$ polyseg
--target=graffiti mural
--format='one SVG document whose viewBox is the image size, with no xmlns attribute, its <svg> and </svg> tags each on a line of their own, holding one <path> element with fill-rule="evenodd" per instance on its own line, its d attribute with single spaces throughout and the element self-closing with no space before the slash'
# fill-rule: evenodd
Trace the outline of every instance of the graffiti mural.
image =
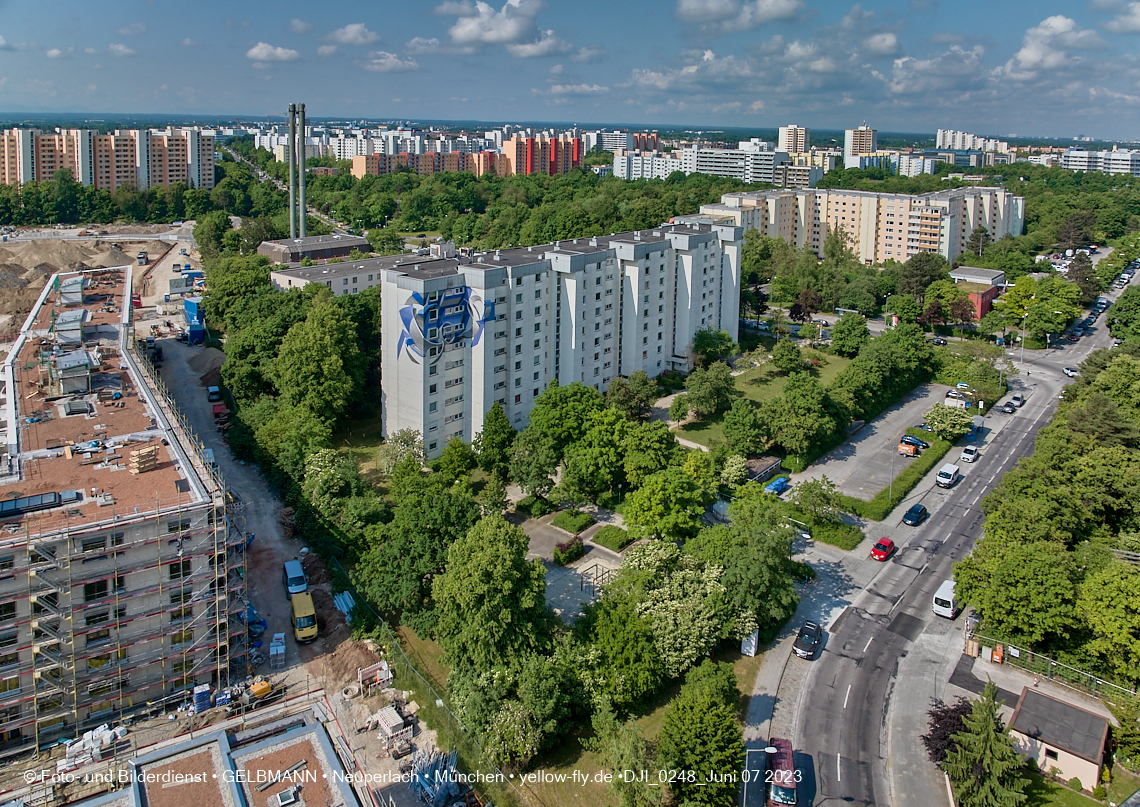
<svg viewBox="0 0 1140 807">
<path fill-rule="evenodd" d="M 485 323 L 494 320 L 494 302 L 484 303 L 483 299 L 468 286 L 439 291 L 433 299 L 426 299 L 418 292 L 414 292 L 399 310 L 402 329 L 397 347 L 397 355 L 406 354 L 413 363 L 435 364 L 448 346 L 470 338 L 472 346 L 478 345 Z"/>
</svg>

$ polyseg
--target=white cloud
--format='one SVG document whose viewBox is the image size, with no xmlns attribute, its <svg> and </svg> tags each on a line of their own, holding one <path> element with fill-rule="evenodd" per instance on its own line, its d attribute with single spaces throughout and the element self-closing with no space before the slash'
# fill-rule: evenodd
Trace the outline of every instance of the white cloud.
<svg viewBox="0 0 1140 807">
<path fill-rule="evenodd" d="M 453 15 L 459 17 L 448 32 L 453 42 L 463 45 L 517 44 L 534 38 L 537 33 L 535 19 L 541 6 L 540 0 L 508 0 L 498 12 L 488 4 L 480 0 L 474 4 L 447 2 L 437 8 L 435 13 Z"/>
<path fill-rule="evenodd" d="M 864 41 L 863 45 L 865 51 L 873 55 L 883 57 L 896 55 L 899 49 L 899 45 L 897 35 L 892 32 L 884 32 L 871 35 Z"/>
<path fill-rule="evenodd" d="M 136 55 L 136 51 L 122 44 L 109 44 L 109 50 L 111 54 L 117 57 L 126 57 Z"/>
<path fill-rule="evenodd" d="M 379 35 L 367 29 L 364 23 L 352 23 L 332 32 L 327 38 L 330 41 L 345 45 L 362 46 L 372 44 L 380 40 Z"/>
<path fill-rule="evenodd" d="M 305 33 L 310 31 L 314 28 L 312 24 L 296 18 L 292 19 L 290 24 L 291 30 L 295 33 Z"/>
<path fill-rule="evenodd" d="M 549 69 L 549 72 L 553 75 L 560 75 L 564 70 L 564 66 L 561 64 L 556 64 Z"/>
<path fill-rule="evenodd" d="M 11 45 L 10 47 L 3 36 L 0 36 L 0 50 L 6 50 L 11 49 Z"/>
<path fill-rule="evenodd" d="M 259 62 L 285 62 L 298 60 L 301 57 L 298 51 L 282 47 L 276 47 L 264 42 L 260 42 L 245 53 L 246 58 Z"/>
<path fill-rule="evenodd" d="M 420 65 L 413 59 L 401 59 L 397 54 L 381 51 L 372 51 L 365 60 L 356 63 L 364 69 L 375 72 L 403 72 L 420 70 Z"/>
<path fill-rule="evenodd" d="M 632 73 L 632 84 L 643 89 L 664 91 L 678 89 L 696 92 L 711 88 L 738 86 L 755 76 L 750 61 L 730 55 L 719 59 L 712 50 L 685 54 L 687 63 L 679 69 L 667 68 L 662 70 L 634 69 Z"/>
<path fill-rule="evenodd" d="M 513 44 L 506 45 L 506 49 L 511 55 L 522 58 L 539 57 L 565 53 L 572 50 L 572 46 L 556 36 L 552 29 L 541 32 L 540 38 L 531 43 Z"/>
<path fill-rule="evenodd" d="M 339 47 L 335 45 L 323 45 L 318 47 L 318 55 L 324 57 L 330 56 L 336 53 Z"/>
<path fill-rule="evenodd" d="M 45 54 L 48 58 L 53 59 L 61 58 L 64 54 L 63 50 L 56 48 L 48 49 Z"/>
<path fill-rule="evenodd" d="M 979 88 L 985 80 L 983 60 L 984 49 L 980 44 L 968 51 L 956 45 L 941 55 L 928 59 L 919 59 L 907 56 L 894 60 L 892 77 L 888 82 L 888 87 L 894 94 L 918 96 L 943 91 L 950 91 L 962 93 Z"/>
<path fill-rule="evenodd" d="M 98 49 L 93 47 L 85 48 L 84 53 L 88 55 L 94 55 L 99 53 Z"/>
<path fill-rule="evenodd" d="M 1140 33 L 1140 2 L 1134 0 L 1128 3 L 1126 9 L 1104 25 L 1105 28 L 1114 33 Z"/>
<path fill-rule="evenodd" d="M 1052 70 L 1072 64 L 1074 60 L 1069 54 L 1068 50 L 1097 50 L 1105 47 L 1105 43 L 1096 31 L 1089 29 L 1080 29 L 1075 21 L 1062 15 L 1055 15 L 1045 19 L 1038 25 L 1026 31 L 1021 49 L 997 73 L 1013 80 L 1031 80 L 1036 78 L 1040 70 Z"/>
<path fill-rule="evenodd" d="M 677 0 L 676 16 L 683 21 L 700 24 L 702 30 L 718 33 L 728 33 L 743 30 L 750 30 L 769 22 L 795 18 L 803 7 L 802 0 L 732 0 Z"/>
<path fill-rule="evenodd" d="M 689 22 L 708 23 L 733 17 L 739 14 L 739 4 L 734 0 L 677 0 L 676 15 L 679 19 Z"/>
<path fill-rule="evenodd" d="M 551 86 L 550 90 L 551 94 L 558 95 L 596 95 L 610 92 L 610 88 L 603 86 L 583 83 L 581 84 L 556 84 Z"/>
<path fill-rule="evenodd" d="M 597 61 L 603 58 L 606 54 L 605 49 L 600 47 L 582 47 L 571 56 L 571 60 L 577 62 Z"/>
<path fill-rule="evenodd" d="M 197 42 L 187 37 L 182 40 L 182 45 L 188 47 L 192 47 L 197 45 Z"/>
<path fill-rule="evenodd" d="M 131 24 L 117 29 L 117 33 L 124 36 L 143 34 L 148 30 L 145 25 L 141 23 L 133 23 Z"/>
<path fill-rule="evenodd" d="M 439 51 L 440 45 L 438 38 L 428 38 L 416 37 L 405 44 L 405 50 L 409 53 L 415 54 L 434 53 Z"/>
<path fill-rule="evenodd" d="M 477 12 L 474 5 L 468 0 L 462 0 L 462 2 L 455 2 L 451 0 L 446 1 L 433 9 L 433 13 L 437 15 L 466 17 L 469 16 L 477 16 Z"/>
<path fill-rule="evenodd" d="M 725 24 L 726 30 L 751 29 L 768 22 L 792 19 L 797 15 L 804 4 L 799 0 L 755 0 L 743 4 L 739 19 Z"/>
</svg>

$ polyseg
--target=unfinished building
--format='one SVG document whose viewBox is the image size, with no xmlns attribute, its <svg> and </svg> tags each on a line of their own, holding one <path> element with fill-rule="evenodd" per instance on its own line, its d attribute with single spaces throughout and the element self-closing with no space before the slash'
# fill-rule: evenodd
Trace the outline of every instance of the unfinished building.
<svg viewBox="0 0 1140 807">
<path fill-rule="evenodd" d="M 135 342 L 131 322 L 131 266 L 57 274 L 46 285 L 0 370 L 0 681 L 0 757 L 47 746 L 105 722 L 114 722 L 151 702 L 183 693 L 202 683 L 226 684 L 231 676 L 246 674 L 243 540 L 230 521 L 224 480 L 203 459 L 202 448 Z"/>
</svg>

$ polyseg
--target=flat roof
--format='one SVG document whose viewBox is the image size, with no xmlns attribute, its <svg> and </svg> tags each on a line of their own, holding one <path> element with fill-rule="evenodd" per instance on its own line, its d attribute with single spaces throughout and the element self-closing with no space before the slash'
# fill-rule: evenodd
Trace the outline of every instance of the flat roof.
<svg viewBox="0 0 1140 807">
<path fill-rule="evenodd" d="M 361 243 L 369 243 L 366 237 L 347 234 L 339 234 L 335 234 L 308 236 L 301 238 L 281 239 L 264 242 L 268 244 L 277 245 L 290 249 L 310 247 L 330 243 L 342 243 L 350 245 Z"/>
<path fill-rule="evenodd" d="M 1106 718 L 1032 688 L 1024 686 L 1010 723 L 1010 729 L 1049 745 L 1056 746 L 1086 760 L 1100 764 L 1108 734 L 1109 722 Z"/>
<path fill-rule="evenodd" d="M 1000 270 L 993 270 L 985 268 L 962 266 L 951 268 L 950 273 L 952 278 L 956 276 L 969 277 L 978 277 L 985 278 L 992 281 L 999 277 L 1004 276 L 1004 272 Z"/>
</svg>

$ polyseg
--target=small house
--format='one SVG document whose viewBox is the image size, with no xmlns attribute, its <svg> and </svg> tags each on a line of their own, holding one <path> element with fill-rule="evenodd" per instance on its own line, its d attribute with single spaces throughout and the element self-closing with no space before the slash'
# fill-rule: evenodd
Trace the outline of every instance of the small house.
<svg viewBox="0 0 1140 807">
<path fill-rule="evenodd" d="M 1059 769 L 1062 780 L 1077 778 L 1085 788 L 1095 787 L 1098 782 L 1108 743 L 1110 725 L 1107 718 L 1029 687 L 1024 687 L 1009 725 L 1009 732 L 1016 750 L 1027 759 L 1034 759 L 1041 770 Z"/>
</svg>

